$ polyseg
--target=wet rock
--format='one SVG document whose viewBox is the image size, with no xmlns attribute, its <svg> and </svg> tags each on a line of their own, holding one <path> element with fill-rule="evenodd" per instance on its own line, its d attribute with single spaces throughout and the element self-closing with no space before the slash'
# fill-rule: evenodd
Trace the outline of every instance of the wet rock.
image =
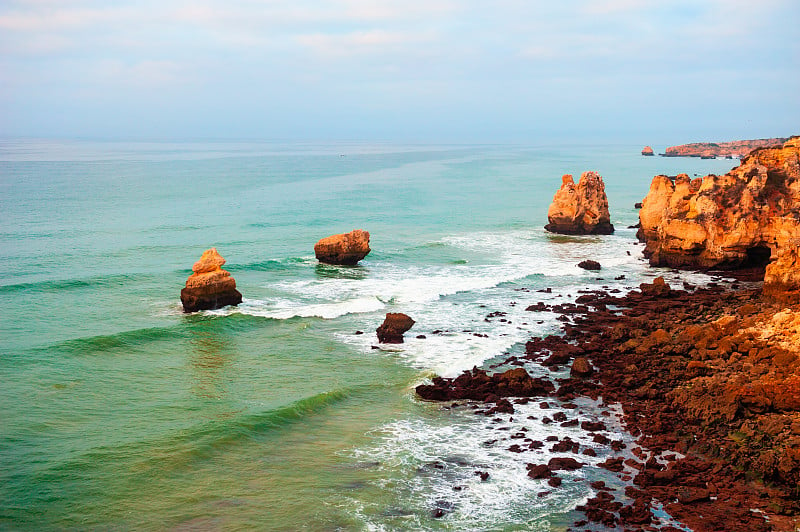
<svg viewBox="0 0 800 532">
<path fill-rule="evenodd" d="M 355 265 L 361 260 L 370 252 L 369 243 L 370 236 L 368 232 L 358 229 L 349 233 L 333 235 L 319 240 L 314 247 L 316 258 L 321 262 L 336 265 Z"/>
<path fill-rule="evenodd" d="M 236 283 L 230 273 L 220 267 L 226 262 L 214 247 L 205 251 L 200 258 L 193 266 L 193 274 L 187 279 L 185 287 L 181 291 L 181 300 L 184 312 L 188 313 L 203 310 L 215 309 L 230 305 L 238 305 L 242 300 L 242 295 L 236 288 Z"/>
<path fill-rule="evenodd" d="M 395 344 L 403 343 L 403 334 L 410 329 L 414 325 L 415 321 L 405 314 L 401 313 L 387 313 L 384 322 L 376 330 L 379 342 Z"/>
<path fill-rule="evenodd" d="M 592 260 L 585 260 L 578 263 L 578 267 L 586 270 L 595 271 L 600 270 L 601 266 L 599 262 Z"/>
<path fill-rule="evenodd" d="M 594 372 L 594 370 L 586 357 L 577 357 L 573 362 L 570 373 L 571 376 L 578 378 L 586 378 L 591 377 Z"/>
</svg>

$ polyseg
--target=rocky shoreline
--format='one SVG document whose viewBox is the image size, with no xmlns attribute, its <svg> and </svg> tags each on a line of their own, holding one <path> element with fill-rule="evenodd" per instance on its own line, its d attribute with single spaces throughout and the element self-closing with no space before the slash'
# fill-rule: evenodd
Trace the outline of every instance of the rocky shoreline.
<svg viewBox="0 0 800 532">
<path fill-rule="evenodd" d="M 669 157 L 743 157 L 755 149 L 782 144 L 786 142 L 787 138 L 772 138 L 766 139 L 743 140 L 715 143 L 708 142 L 692 143 L 668 147 L 662 156 Z"/>
<path fill-rule="evenodd" d="M 600 526 L 631 530 L 657 530 L 652 508 L 659 504 L 669 514 L 696 532 L 719 530 L 796 530 L 800 522 L 800 359 L 795 346 L 800 345 L 800 307 L 774 303 L 760 295 L 760 287 L 744 287 L 738 281 L 724 287 L 714 283 L 701 289 L 687 285 L 678 291 L 659 279 L 619 298 L 603 290 L 584 293 L 572 304 L 550 306 L 540 302 L 530 306 L 530 310 L 560 312 L 564 335 L 530 339 L 524 356 L 508 358 L 503 365 L 522 366 L 535 363 L 555 370 L 569 364 L 573 370 L 567 379 L 533 379 L 522 367 L 491 375 L 477 368 L 454 379 L 435 378 L 433 384 L 417 387 L 419 396 L 433 400 L 471 399 L 488 403 L 486 413 L 513 413 L 515 402 L 528 402 L 532 396 L 568 402 L 582 396 L 623 405 L 626 429 L 638 439 L 633 458 L 608 438 L 595 438 L 595 444 L 608 445 L 619 454 L 599 464 L 629 483 L 623 496 L 596 482 L 592 487 L 597 494 L 579 509 L 587 516 L 573 524 L 573 530 Z M 530 478 L 547 478 L 550 486 L 559 486 L 558 470 L 582 467 L 578 460 L 559 458 L 556 463 L 528 464 Z M 578 454 L 578 446 L 566 444 L 565 449 Z M 588 425 L 585 430 L 602 430 Z"/>
</svg>

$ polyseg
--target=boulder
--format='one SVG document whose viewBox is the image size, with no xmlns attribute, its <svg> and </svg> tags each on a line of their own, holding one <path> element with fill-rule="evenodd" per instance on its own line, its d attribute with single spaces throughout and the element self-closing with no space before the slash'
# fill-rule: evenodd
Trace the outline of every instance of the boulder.
<svg viewBox="0 0 800 532">
<path fill-rule="evenodd" d="M 587 358 L 583 357 L 577 357 L 573 362 L 570 373 L 572 377 L 583 378 L 590 377 L 594 371 L 590 363 Z"/>
<path fill-rule="evenodd" d="M 800 137 L 792 137 L 782 145 L 754 150 L 735 168 L 723 176 L 710 175 L 692 181 L 685 173 L 672 177 L 661 175 L 654 178 L 641 210 L 638 236 L 646 245 L 644 253 L 653 266 L 760 270 L 765 273 L 764 293 L 779 299 L 800 301 L 800 271 L 798 267 L 798 247 L 800 243 L 800 153 Z"/>
<path fill-rule="evenodd" d="M 646 156 L 653 156 L 654 154 L 653 148 L 649 146 L 645 146 L 641 151 L 641 155 Z"/>
<path fill-rule="evenodd" d="M 181 301 L 185 313 L 214 309 L 229 305 L 238 305 L 242 300 L 242 294 L 237 290 L 235 281 L 228 272 L 220 268 L 226 261 L 217 251 L 215 247 L 205 251 L 200 258 L 193 266 L 193 274 L 187 279 L 185 287 L 181 291 Z"/>
<path fill-rule="evenodd" d="M 595 271 L 600 270 L 601 266 L 599 262 L 592 260 L 585 260 L 578 263 L 578 267 L 586 270 Z"/>
<path fill-rule="evenodd" d="M 367 255 L 371 250 L 369 246 L 369 240 L 370 236 L 368 232 L 358 229 L 349 233 L 333 235 L 319 240 L 314 247 L 316 257 L 320 262 L 337 265 L 355 265 Z"/>
<path fill-rule="evenodd" d="M 614 228 L 610 221 L 608 202 L 605 192 L 603 179 L 598 173 L 590 171 L 583 173 L 577 185 L 573 182 L 573 177 L 569 174 L 562 176 L 562 186 L 556 193 L 548 211 L 548 224 L 544 227 L 547 231 L 563 234 L 613 234 Z"/>
<path fill-rule="evenodd" d="M 384 343 L 390 343 L 397 344 L 405 342 L 402 335 L 414 325 L 415 321 L 407 315 L 402 313 L 387 313 L 384 321 L 376 330 L 379 342 Z"/>
</svg>

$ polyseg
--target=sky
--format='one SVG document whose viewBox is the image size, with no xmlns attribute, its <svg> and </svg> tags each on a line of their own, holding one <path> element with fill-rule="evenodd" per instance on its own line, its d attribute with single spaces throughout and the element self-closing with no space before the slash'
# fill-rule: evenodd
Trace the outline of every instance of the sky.
<svg viewBox="0 0 800 532">
<path fill-rule="evenodd" d="M 800 0 L 329 0 L 186 0 L 0 0 L 0 136 L 117 139 L 393 140 L 428 142 L 615 142 L 668 143 L 786 136 L 800 133 Z"/>
</svg>

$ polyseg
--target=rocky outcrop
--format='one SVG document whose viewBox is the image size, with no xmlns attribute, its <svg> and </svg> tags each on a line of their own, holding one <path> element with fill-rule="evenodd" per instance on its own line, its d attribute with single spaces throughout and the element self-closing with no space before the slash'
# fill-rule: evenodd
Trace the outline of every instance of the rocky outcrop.
<svg viewBox="0 0 800 532">
<path fill-rule="evenodd" d="M 475 368 L 470 371 L 465 371 L 453 380 L 435 376 L 432 384 L 416 386 L 416 393 L 423 399 L 441 401 L 459 399 L 467 399 L 490 402 L 497 402 L 498 398 L 509 397 L 538 397 L 550 395 L 555 390 L 554 386 L 549 380 L 531 377 L 524 368 L 517 368 L 489 375 L 483 370 Z"/>
<path fill-rule="evenodd" d="M 415 321 L 407 315 L 402 313 L 387 313 L 384 321 L 376 330 L 377 335 L 380 343 L 393 343 L 395 344 L 404 343 L 403 334 L 409 330 L 414 325 Z"/>
<path fill-rule="evenodd" d="M 602 268 L 600 263 L 593 260 L 589 259 L 579 262 L 577 267 L 587 270 L 596 271 Z"/>
<path fill-rule="evenodd" d="M 358 229 L 348 233 L 329 236 L 318 241 L 314 248 L 316 257 L 320 262 L 337 265 L 355 265 L 367 255 L 371 250 L 369 246 L 370 234 L 366 231 Z"/>
<path fill-rule="evenodd" d="M 649 146 L 645 146 L 641 151 L 641 155 L 646 156 L 653 156 L 654 154 L 653 148 Z"/>
<path fill-rule="evenodd" d="M 645 255 L 653 266 L 732 269 L 755 267 L 766 268 L 764 292 L 794 300 L 800 299 L 800 272 L 798 268 L 798 246 L 800 242 L 800 137 L 793 137 L 779 147 L 756 149 L 739 166 L 722 176 L 711 175 L 692 180 L 685 173 L 673 178 L 661 175 L 655 177 L 640 211 L 639 238 L 646 243 Z"/>
<path fill-rule="evenodd" d="M 544 228 L 550 232 L 564 234 L 613 234 L 614 228 L 610 221 L 608 203 L 602 178 L 597 172 L 589 171 L 582 174 L 576 186 L 572 176 L 568 174 L 562 177 L 562 186 L 556 193 L 548 211 L 548 223 Z"/>
<path fill-rule="evenodd" d="M 768 139 L 745 140 L 717 143 L 693 143 L 668 147 L 663 156 L 670 157 L 704 157 L 708 158 L 724 156 L 723 157 L 731 156 L 742 157 L 748 154 L 753 150 L 758 148 L 776 146 L 784 143 L 789 139 L 785 138 L 772 138 Z"/>
<path fill-rule="evenodd" d="M 185 287 L 181 291 L 181 299 L 184 312 L 191 312 L 214 309 L 229 305 L 238 305 L 242 300 L 242 294 L 237 290 L 235 281 L 228 272 L 220 268 L 227 262 L 217 251 L 215 247 L 205 251 L 200 258 L 193 266 L 193 274 L 187 279 Z"/>
</svg>

